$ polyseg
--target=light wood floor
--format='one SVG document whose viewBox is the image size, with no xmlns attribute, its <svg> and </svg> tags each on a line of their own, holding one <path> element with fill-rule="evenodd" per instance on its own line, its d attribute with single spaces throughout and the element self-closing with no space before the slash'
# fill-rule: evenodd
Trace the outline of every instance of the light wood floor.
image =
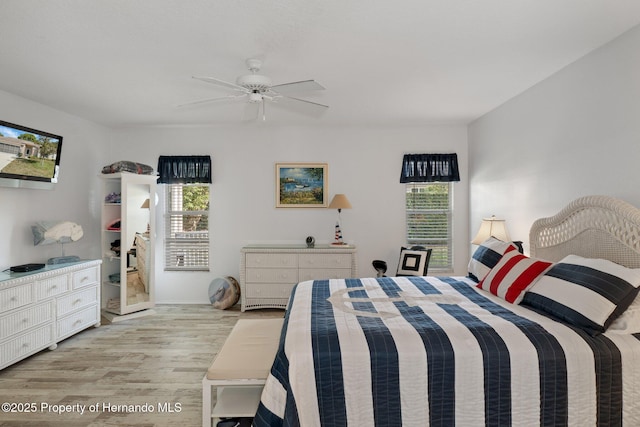
<svg viewBox="0 0 640 427">
<path fill-rule="evenodd" d="M 154 308 L 157 314 L 110 324 L 104 318 L 102 326 L 84 331 L 61 342 L 55 351 L 45 350 L 0 371 L 0 404 L 5 402 L 32 406 L 36 412 L 20 413 L 0 412 L 0 427 L 16 426 L 37 427 L 122 426 L 186 426 L 201 426 L 201 380 L 238 318 L 283 317 L 283 310 L 257 310 L 241 313 L 238 305 L 228 310 L 218 310 L 209 305 L 161 305 Z M 76 405 L 75 412 L 58 414 L 54 405 Z M 113 405 L 140 405 L 137 412 L 125 412 Z M 86 405 L 84 414 L 78 414 L 78 405 Z M 144 405 L 153 408 L 154 412 L 143 412 Z"/>
</svg>

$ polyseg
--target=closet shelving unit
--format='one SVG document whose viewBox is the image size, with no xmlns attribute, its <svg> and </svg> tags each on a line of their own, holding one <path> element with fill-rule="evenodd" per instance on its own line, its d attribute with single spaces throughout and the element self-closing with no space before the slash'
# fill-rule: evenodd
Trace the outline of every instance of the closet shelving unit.
<svg viewBox="0 0 640 427">
<path fill-rule="evenodd" d="M 103 181 L 102 204 L 101 238 L 103 267 L 102 272 L 102 315 L 112 322 L 152 314 L 155 305 L 154 290 L 154 269 L 155 225 L 156 176 L 121 172 L 101 175 Z"/>
</svg>

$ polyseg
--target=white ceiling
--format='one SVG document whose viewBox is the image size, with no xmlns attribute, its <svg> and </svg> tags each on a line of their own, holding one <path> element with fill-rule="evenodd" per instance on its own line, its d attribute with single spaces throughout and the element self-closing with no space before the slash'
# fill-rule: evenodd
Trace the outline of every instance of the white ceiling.
<svg viewBox="0 0 640 427">
<path fill-rule="evenodd" d="M 242 123 L 244 107 L 239 103 L 222 103 L 176 108 L 178 104 L 210 97 L 228 95 L 230 91 L 190 78 L 194 75 L 213 76 L 233 83 L 238 75 L 247 73 L 244 60 L 254 56 L 264 60 L 262 71 L 276 84 L 313 78 L 327 89 L 322 92 L 300 93 L 298 97 L 331 106 L 321 118 L 267 105 L 267 123 L 387 124 L 408 125 L 439 122 L 469 123 L 584 55 L 640 23 L 640 0 L 273 0 L 2 0 L 0 6 L 0 89 L 108 126 L 183 125 Z"/>
</svg>

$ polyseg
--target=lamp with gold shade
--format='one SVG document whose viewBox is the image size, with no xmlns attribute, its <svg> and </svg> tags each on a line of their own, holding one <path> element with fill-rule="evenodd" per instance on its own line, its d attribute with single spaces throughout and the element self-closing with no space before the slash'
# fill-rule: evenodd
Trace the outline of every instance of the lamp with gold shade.
<svg viewBox="0 0 640 427">
<path fill-rule="evenodd" d="M 331 209 L 338 209 L 338 217 L 335 228 L 335 236 L 334 241 L 331 245 L 345 245 L 342 235 L 341 226 L 341 219 L 340 215 L 342 209 L 351 209 L 352 206 L 345 194 L 335 194 L 328 207 Z"/>
</svg>

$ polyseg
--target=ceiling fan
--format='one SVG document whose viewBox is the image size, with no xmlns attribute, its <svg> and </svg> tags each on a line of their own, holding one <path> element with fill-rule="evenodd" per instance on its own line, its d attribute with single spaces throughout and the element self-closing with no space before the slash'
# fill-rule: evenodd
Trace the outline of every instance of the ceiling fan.
<svg viewBox="0 0 640 427">
<path fill-rule="evenodd" d="M 266 121 L 265 104 L 270 101 L 275 104 L 288 105 L 298 108 L 304 105 L 318 111 L 325 111 L 328 106 L 288 95 L 300 92 L 318 90 L 324 90 L 325 88 L 313 80 L 309 80 L 273 85 L 269 77 L 259 74 L 263 62 L 258 59 L 247 59 L 246 64 L 251 74 L 238 76 L 235 83 L 233 83 L 211 77 L 193 76 L 193 78 L 232 90 L 238 93 L 223 96 L 199 100 L 180 105 L 178 107 L 224 101 L 229 101 L 246 98 L 249 114 L 244 114 L 250 118 L 257 118 L 261 108 L 262 112 L 262 119 Z"/>
</svg>

